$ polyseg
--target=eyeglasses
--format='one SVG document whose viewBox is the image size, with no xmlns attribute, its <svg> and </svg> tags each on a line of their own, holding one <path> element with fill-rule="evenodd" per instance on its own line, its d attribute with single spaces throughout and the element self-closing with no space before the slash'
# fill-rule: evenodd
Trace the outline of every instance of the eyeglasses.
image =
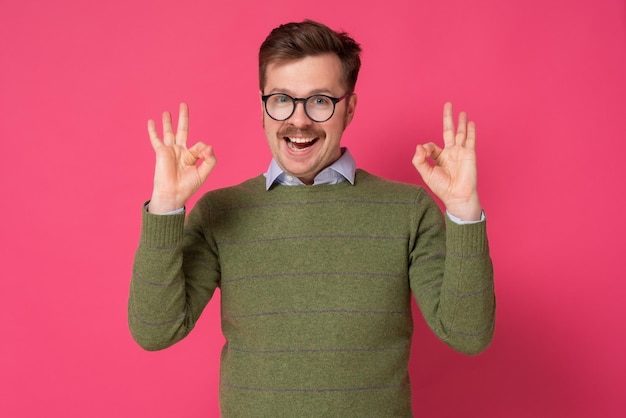
<svg viewBox="0 0 626 418">
<path fill-rule="evenodd" d="M 283 93 L 275 93 L 261 96 L 266 111 L 269 117 L 277 121 L 284 121 L 290 118 L 295 111 L 297 102 L 302 102 L 307 116 L 313 121 L 319 123 L 327 121 L 333 116 L 336 104 L 351 94 L 350 92 L 338 98 L 331 97 L 326 95 L 320 94 L 313 95 L 306 98 L 295 98 Z"/>
</svg>

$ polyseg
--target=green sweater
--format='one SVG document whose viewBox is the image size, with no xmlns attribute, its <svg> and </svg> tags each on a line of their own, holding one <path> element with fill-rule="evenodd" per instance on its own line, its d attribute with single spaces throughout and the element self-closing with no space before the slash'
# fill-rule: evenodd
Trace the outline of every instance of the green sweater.
<svg viewBox="0 0 626 418">
<path fill-rule="evenodd" d="M 185 215 L 158 216 L 144 213 L 140 243 L 135 260 L 129 300 L 129 325 L 135 340 L 147 350 L 164 349 L 188 335 L 216 288 L 220 287 L 222 331 L 226 339 L 221 358 L 220 401 L 222 417 L 411 417 L 411 404 L 408 365 L 413 326 L 410 299 L 413 294 L 428 325 L 439 338 L 455 349 L 472 355 L 485 349 L 493 336 L 495 305 L 492 268 L 484 223 L 466 225 L 446 224 L 438 206 L 423 188 L 385 180 L 358 169 L 354 183 L 305 187 L 275 185 L 267 192 L 263 175 L 232 187 L 209 192 L 198 201 L 185 223 Z"/>
</svg>

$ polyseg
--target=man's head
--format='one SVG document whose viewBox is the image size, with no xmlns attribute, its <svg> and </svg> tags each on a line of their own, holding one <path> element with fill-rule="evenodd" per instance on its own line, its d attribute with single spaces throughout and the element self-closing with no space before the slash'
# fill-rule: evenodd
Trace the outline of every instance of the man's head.
<svg viewBox="0 0 626 418">
<path fill-rule="evenodd" d="M 343 132 L 352 119 L 357 100 L 354 90 L 360 66 L 360 46 L 346 34 L 336 32 L 321 24 L 310 21 L 286 24 L 273 30 L 262 45 L 259 54 L 259 76 L 263 110 L 263 122 L 265 131 L 274 159 L 285 172 L 298 178 L 306 184 L 312 184 L 314 177 L 341 156 L 340 142 Z"/>
</svg>

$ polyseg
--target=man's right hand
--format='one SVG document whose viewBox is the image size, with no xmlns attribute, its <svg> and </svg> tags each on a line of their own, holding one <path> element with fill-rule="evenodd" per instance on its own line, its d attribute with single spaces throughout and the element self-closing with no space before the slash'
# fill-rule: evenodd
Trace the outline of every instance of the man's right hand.
<svg viewBox="0 0 626 418">
<path fill-rule="evenodd" d="M 159 138 L 154 120 L 148 120 L 148 132 L 156 157 L 153 194 L 148 207 L 149 213 L 162 214 L 182 208 L 189 197 L 198 190 L 208 177 L 217 162 L 211 147 L 201 142 L 195 144 L 190 148 L 186 147 L 189 123 L 188 108 L 185 103 L 181 103 L 179 110 L 179 117 L 176 134 L 173 133 L 171 116 L 169 112 L 164 112 L 162 117 L 163 131 L 163 142 Z"/>
</svg>

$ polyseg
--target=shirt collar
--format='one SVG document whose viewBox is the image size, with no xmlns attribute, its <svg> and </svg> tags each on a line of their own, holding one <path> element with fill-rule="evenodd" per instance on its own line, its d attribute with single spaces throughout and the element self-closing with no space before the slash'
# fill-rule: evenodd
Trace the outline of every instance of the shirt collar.
<svg viewBox="0 0 626 418">
<path fill-rule="evenodd" d="M 347 148 L 341 148 L 342 154 L 340 158 L 332 164 L 321 171 L 314 179 L 314 185 L 329 184 L 336 184 L 347 180 L 354 185 L 354 180 L 356 168 L 356 163 L 354 159 Z M 273 158 L 268 169 L 264 174 L 266 178 L 266 190 L 269 190 L 275 182 L 280 184 L 293 186 L 304 185 L 299 179 L 284 172 L 279 166 Z"/>
</svg>

